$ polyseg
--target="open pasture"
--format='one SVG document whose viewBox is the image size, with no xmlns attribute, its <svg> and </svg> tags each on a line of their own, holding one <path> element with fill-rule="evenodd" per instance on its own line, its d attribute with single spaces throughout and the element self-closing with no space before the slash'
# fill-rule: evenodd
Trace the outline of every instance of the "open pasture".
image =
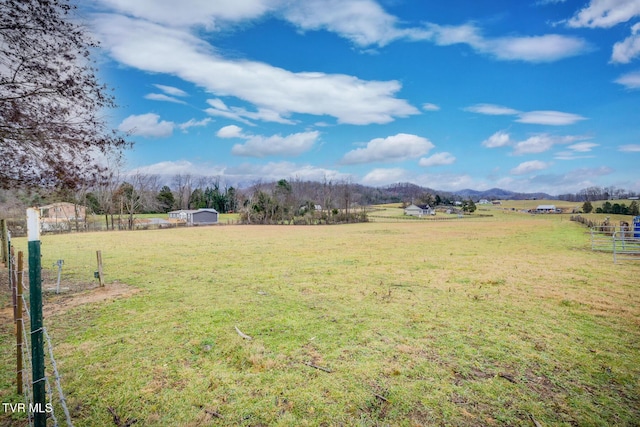
<svg viewBox="0 0 640 427">
<path fill-rule="evenodd" d="M 636 425 L 640 417 L 640 263 L 613 264 L 610 254 L 592 252 L 585 227 L 557 216 L 511 215 L 473 220 L 381 222 L 336 226 L 225 226 L 130 232 L 108 232 L 42 237 L 43 267 L 63 257 L 71 270 L 73 257 L 94 257 L 96 248 L 102 250 L 107 283 L 118 280 L 140 290 L 129 297 L 73 307 L 44 318 L 53 340 L 67 398 L 76 426 L 112 426 L 111 407 L 122 419 L 135 418 L 145 426 L 244 425 L 248 426 L 421 425 L 526 425 Z M 3 321 L 0 347 L 3 366 L 13 366 L 12 325 Z M 12 369 L 5 369 L 0 380 L 2 401 L 15 400 Z M 17 238 L 17 247 L 27 243 Z M 253 339 L 243 338 L 236 329 Z"/>
</svg>

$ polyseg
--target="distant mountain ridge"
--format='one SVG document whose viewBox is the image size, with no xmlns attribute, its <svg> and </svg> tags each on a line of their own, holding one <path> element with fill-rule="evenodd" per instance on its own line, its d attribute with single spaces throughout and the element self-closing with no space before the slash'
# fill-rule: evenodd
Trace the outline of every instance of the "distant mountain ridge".
<svg viewBox="0 0 640 427">
<path fill-rule="evenodd" d="M 557 198 L 546 193 L 537 192 L 535 193 L 520 193 L 498 188 L 493 188 L 488 190 L 480 191 L 469 189 L 460 190 L 452 193 L 458 196 L 465 198 L 495 200 L 516 200 L 539 199 L 555 199 Z"/>
<path fill-rule="evenodd" d="M 481 199 L 494 200 L 517 200 L 540 199 L 556 199 L 557 197 L 542 192 L 528 193 L 522 193 L 496 188 L 481 191 L 470 189 L 465 189 L 452 192 L 435 190 L 427 187 L 423 187 L 410 183 L 397 183 L 379 189 L 388 196 L 394 196 L 404 200 L 410 200 L 411 198 L 418 197 L 424 193 L 428 193 L 444 196 L 451 198 L 459 198 L 466 199 L 470 198 L 476 201 Z"/>
</svg>

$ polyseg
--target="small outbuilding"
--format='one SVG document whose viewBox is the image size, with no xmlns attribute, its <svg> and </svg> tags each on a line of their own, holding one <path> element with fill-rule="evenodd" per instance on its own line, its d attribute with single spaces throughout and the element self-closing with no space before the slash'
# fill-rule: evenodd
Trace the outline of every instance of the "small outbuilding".
<svg viewBox="0 0 640 427">
<path fill-rule="evenodd" d="M 538 205 L 536 209 L 536 213 L 556 213 L 557 211 L 557 209 L 555 205 Z"/>
<path fill-rule="evenodd" d="M 177 219 L 183 221 L 188 225 L 209 225 L 218 223 L 218 213 L 215 209 L 209 208 L 203 208 L 196 210 L 182 210 L 172 211 L 168 213 L 170 219 Z"/>
</svg>

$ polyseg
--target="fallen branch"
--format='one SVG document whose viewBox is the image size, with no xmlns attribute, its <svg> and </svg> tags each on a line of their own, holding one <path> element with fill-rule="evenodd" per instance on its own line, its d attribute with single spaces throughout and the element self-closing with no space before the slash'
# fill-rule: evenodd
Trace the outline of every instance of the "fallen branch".
<svg viewBox="0 0 640 427">
<path fill-rule="evenodd" d="M 235 329 L 238 334 L 243 338 L 248 340 L 252 340 L 252 337 L 251 337 L 247 335 L 241 331 L 239 329 L 237 326 L 234 326 Z"/>
<path fill-rule="evenodd" d="M 376 393 L 374 393 L 374 396 L 382 401 L 386 403 L 389 403 L 389 400 L 383 396 Z"/>
<path fill-rule="evenodd" d="M 205 413 L 210 415 L 216 418 L 218 418 L 222 419 L 223 417 L 223 415 L 217 412 L 211 410 L 205 409 L 204 410 Z"/>
<path fill-rule="evenodd" d="M 498 376 L 505 379 L 510 382 L 514 384 L 517 384 L 517 380 L 514 379 L 514 378 L 507 374 L 501 373 L 499 373 Z"/>
<path fill-rule="evenodd" d="M 533 423 L 535 427 L 542 427 L 542 425 L 534 418 L 532 414 L 528 414 L 529 417 Z"/>
<path fill-rule="evenodd" d="M 120 418 L 112 407 L 107 407 L 107 409 L 113 417 L 113 421 L 116 426 L 119 427 L 129 427 L 137 422 L 138 420 L 134 418 L 132 419 L 127 418 L 124 422 Z"/>
<path fill-rule="evenodd" d="M 304 365 L 323 371 L 328 373 L 332 373 L 333 372 L 329 369 L 324 367 L 318 366 L 314 364 L 307 362 L 303 362 Z"/>
</svg>

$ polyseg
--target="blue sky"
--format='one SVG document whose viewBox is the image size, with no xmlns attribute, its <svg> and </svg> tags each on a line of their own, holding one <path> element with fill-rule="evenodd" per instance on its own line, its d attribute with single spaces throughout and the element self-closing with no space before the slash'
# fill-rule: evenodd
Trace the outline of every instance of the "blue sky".
<svg viewBox="0 0 640 427">
<path fill-rule="evenodd" d="M 126 154 L 126 170 L 168 176 L 180 174 L 215 176 L 230 186 L 285 178 L 347 180 L 377 187 L 404 181 L 441 190 L 505 188 L 514 191 L 559 194 L 597 185 L 640 191 L 640 0 L 334 0 L 95 0 L 84 5 L 81 13 L 103 48 L 98 61 L 102 79 L 113 88 L 120 108 L 110 113 L 112 125 L 129 134 L 136 146 Z"/>
</svg>

